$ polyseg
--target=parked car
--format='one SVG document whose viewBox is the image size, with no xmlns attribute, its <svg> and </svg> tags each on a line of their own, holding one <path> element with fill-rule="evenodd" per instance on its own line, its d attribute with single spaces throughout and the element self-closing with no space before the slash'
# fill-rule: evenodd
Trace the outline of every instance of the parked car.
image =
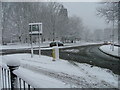
<svg viewBox="0 0 120 90">
<path fill-rule="evenodd" d="M 57 46 L 58 43 L 58 46 L 63 46 L 65 45 L 61 42 L 51 42 L 50 45 L 50 47 Z"/>
</svg>

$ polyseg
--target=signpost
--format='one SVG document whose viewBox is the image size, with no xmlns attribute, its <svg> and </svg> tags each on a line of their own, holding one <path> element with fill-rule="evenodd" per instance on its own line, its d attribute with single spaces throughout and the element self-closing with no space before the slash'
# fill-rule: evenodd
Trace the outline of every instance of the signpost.
<svg viewBox="0 0 120 90">
<path fill-rule="evenodd" d="M 31 57 L 33 57 L 33 43 L 32 45 L 33 41 L 32 35 L 38 35 L 39 39 L 38 37 L 39 43 L 39 58 L 41 55 L 40 42 L 40 35 L 42 35 L 42 23 L 29 23 L 29 32 L 31 44 Z"/>
</svg>

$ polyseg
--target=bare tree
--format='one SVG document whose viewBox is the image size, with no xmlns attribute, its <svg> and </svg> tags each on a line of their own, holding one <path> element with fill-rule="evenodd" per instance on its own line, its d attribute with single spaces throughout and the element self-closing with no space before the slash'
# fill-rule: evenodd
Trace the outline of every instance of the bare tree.
<svg viewBox="0 0 120 90">
<path fill-rule="evenodd" d="M 42 2 L 19 2 L 21 3 L 15 2 L 4 2 L 2 7 L 3 9 L 3 37 L 8 41 L 12 40 L 12 38 L 17 39 L 21 42 L 26 42 L 26 40 L 29 40 L 29 28 L 28 24 L 30 23 L 41 22 L 43 23 L 43 36 L 42 34 L 43 39 L 51 39 L 51 40 L 56 38 L 60 39 L 63 37 L 70 36 L 71 33 L 75 38 L 81 36 L 81 33 L 84 27 L 83 26 L 82 20 L 77 17 L 68 17 L 68 13 L 66 8 L 61 4 L 57 2 L 46 2 L 48 3 Z"/>
<path fill-rule="evenodd" d="M 100 17 L 105 17 L 107 22 L 110 23 L 108 22 L 114 21 L 112 20 L 118 21 L 118 2 L 104 2 L 106 3 L 102 3 L 102 6 L 98 8 L 97 9 L 97 15 L 102 16 Z"/>
<path fill-rule="evenodd" d="M 44 36 L 42 37 L 49 37 L 53 36 L 49 34 L 54 31 L 55 32 L 57 33 L 58 29 L 57 26 L 58 28 L 58 21 L 63 17 L 59 17 L 59 13 L 62 6 L 61 4 L 54 2 L 50 2 L 46 3 L 42 2 L 33 2 L 35 3 L 27 2 L 20 2 L 22 3 L 14 2 L 3 2 L 2 8 L 3 10 L 3 35 L 6 40 L 9 41 L 13 35 L 15 36 L 16 34 L 16 37 L 13 38 L 19 38 L 17 39 L 21 42 L 27 39 L 25 38 L 28 38 L 28 34 L 29 30 L 27 29 L 29 29 L 28 24 L 34 22 L 42 22 L 43 24 L 43 30 Z"/>
<path fill-rule="evenodd" d="M 118 11 L 118 2 L 106 2 L 105 4 L 104 2 L 102 8 L 98 8 L 97 11 L 98 11 L 98 15 L 103 16 L 105 17 L 107 22 L 110 23 L 108 22 L 112 22 L 113 25 L 111 26 L 113 27 L 112 32 L 112 36 L 111 34 L 112 38 L 112 51 L 114 51 L 114 35 L 115 37 L 114 32 L 115 24 L 119 24 L 117 23 L 118 21 L 118 14 L 119 16 Z"/>
<path fill-rule="evenodd" d="M 71 17 L 69 19 L 69 26 L 68 24 L 69 29 L 66 31 L 70 34 L 68 35 L 72 35 L 74 39 L 75 38 L 82 38 L 82 33 L 84 29 L 83 23 L 81 19 L 79 17 L 75 16 Z"/>
<path fill-rule="evenodd" d="M 61 15 L 65 14 L 60 12 L 64 9 L 65 9 L 63 5 L 59 3 L 55 2 L 49 2 L 47 5 L 49 9 L 49 15 L 50 19 L 49 20 L 50 24 L 49 24 L 51 28 L 50 32 L 49 32 L 53 37 L 52 36 L 53 40 L 54 41 L 56 37 L 61 37 L 61 33 L 59 33 L 64 31 L 62 31 L 64 27 L 65 30 L 65 23 L 66 21 L 64 17 Z M 67 17 L 69 16 L 64 16 Z"/>
</svg>

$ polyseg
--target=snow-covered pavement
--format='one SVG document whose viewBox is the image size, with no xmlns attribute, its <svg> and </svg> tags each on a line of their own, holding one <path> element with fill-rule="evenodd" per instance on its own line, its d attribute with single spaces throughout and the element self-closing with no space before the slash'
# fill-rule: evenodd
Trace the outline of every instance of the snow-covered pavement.
<svg viewBox="0 0 120 90">
<path fill-rule="evenodd" d="M 0 56 L 0 57 L 5 58 L 15 58 L 16 60 L 20 60 L 21 64 L 21 67 L 19 70 L 19 73 L 21 72 L 22 74 L 25 79 L 24 75 L 26 74 L 22 73 L 24 72 L 29 72 L 27 75 L 28 79 L 26 80 L 30 79 L 31 81 L 31 79 L 35 81 L 37 78 L 37 82 L 33 83 L 37 86 L 35 87 L 52 88 L 56 88 L 54 87 L 62 88 L 60 87 L 67 88 L 118 88 L 118 75 L 115 74 L 111 71 L 107 69 L 100 68 L 95 66 L 92 67 L 91 65 L 74 62 L 63 60 L 52 61 L 52 57 L 44 56 L 39 57 L 38 55 L 34 55 L 34 56 L 32 59 L 30 54 L 12 54 L 14 55 L 10 55 Z M 5 63 L 7 62 L 3 59 L 2 62 Z M 46 78 L 43 85 L 43 81 L 40 80 L 44 80 L 43 79 Z M 23 69 L 24 68 L 22 72 L 20 70 L 22 67 Z M 40 85 L 42 86 L 39 86 Z"/>
<path fill-rule="evenodd" d="M 114 50 L 112 52 L 112 46 L 110 45 L 104 45 L 100 47 L 100 50 L 104 51 L 103 52 L 116 57 L 120 57 L 120 55 L 118 51 L 120 48 L 120 47 L 114 46 Z"/>
</svg>

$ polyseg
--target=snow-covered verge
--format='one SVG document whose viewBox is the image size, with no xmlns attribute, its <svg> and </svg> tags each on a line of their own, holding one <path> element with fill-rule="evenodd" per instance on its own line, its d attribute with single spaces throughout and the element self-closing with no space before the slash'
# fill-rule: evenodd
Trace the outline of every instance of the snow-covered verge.
<svg viewBox="0 0 120 90">
<path fill-rule="evenodd" d="M 119 54 L 118 49 L 119 51 L 120 47 L 114 46 L 114 50 L 112 52 L 112 46 L 110 45 L 104 45 L 100 47 L 100 51 L 101 50 L 106 53 L 113 56 L 120 57 Z"/>
<path fill-rule="evenodd" d="M 102 44 L 102 42 L 92 43 L 94 42 L 85 42 L 81 41 L 83 42 L 71 43 L 65 43 L 64 46 L 57 47 L 60 48 L 68 48 L 73 47 L 82 46 L 91 45 Z M 41 50 L 49 50 L 55 48 L 53 47 L 44 47 L 46 48 L 41 48 Z M 66 51 L 69 52 L 73 52 L 77 53 L 79 51 L 77 50 L 73 49 L 71 50 Z M 36 50 L 38 50 L 38 48 L 33 49 Z"/>
<path fill-rule="evenodd" d="M 31 47 L 31 45 L 26 43 L 24 44 L 19 44 L 21 43 L 17 44 L 12 44 L 4 45 L 0 45 L 0 50 L 9 49 L 30 49 Z M 48 45 L 49 42 L 44 42 L 46 43 L 42 43 L 41 46 L 42 47 L 48 47 L 49 43 Z M 35 48 L 39 47 L 39 45 L 37 44 L 33 44 L 34 49 Z"/>
<path fill-rule="evenodd" d="M 51 77 L 48 77 L 48 76 L 33 72 L 33 71 L 23 68 L 20 67 L 19 69 L 14 71 L 14 72 L 17 76 L 21 78 L 25 81 L 26 81 L 26 83 L 30 84 L 32 87 L 37 88 L 69 88 L 70 86 L 65 85 L 65 83 L 59 80 L 55 79 Z"/>
<path fill-rule="evenodd" d="M 8 45 L 0 45 L 0 50 L 9 49 L 30 49 L 31 47 L 31 45 L 29 44 L 12 44 Z M 96 43 L 91 42 L 79 41 L 81 42 L 73 43 L 65 43 L 64 46 L 58 48 L 74 47 L 75 46 L 90 45 L 95 44 L 99 44 L 102 42 Z M 51 47 L 49 48 L 49 43 L 51 42 L 43 42 L 45 43 L 41 43 L 41 45 L 40 45 L 42 47 L 48 47 L 46 48 L 41 48 L 42 50 L 46 49 L 53 49 Z M 35 48 L 38 48 L 40 46 L 38 45 L 39 44 L 33 44 L 34 49 Z"/>
<path fill-rule="evenodd" d="M 91 65 L 67 61 L 65 60 L 61 60 L 61 59 L 56 61 L 52 61 L 52 57 L 44 56 L 39 57 L 38 55 L 34 55 L 34 56 L 32 59 L 30 54 L 14 54 L 12 55 L 0 56 L 1 57 L 9 58 L 9 59 L 14 57 L 16 60 L 20 60 L 22 68 L 19 69 L 19 70 L 16 70 L 16 74 L 20 75 L 30 83 L 31 79 L 34 81 L 34 86 L 39 87 L 49 88 L 53 88 L 57 87 L 60 88 L 64 87 L 69 88 L 118 88 L 118 75 L 115 74 L 111 71 L 107 69 L 105 69 L 98 67 L 95 66 L 91 67 Z M 3 59 L 2 62 L 5 63 L 7 62 Z M 27 78 L 25 77 L 26 75 L 27 77 Z M 46 80 L 43 80 L 44 79 Z"/>
</svg>

